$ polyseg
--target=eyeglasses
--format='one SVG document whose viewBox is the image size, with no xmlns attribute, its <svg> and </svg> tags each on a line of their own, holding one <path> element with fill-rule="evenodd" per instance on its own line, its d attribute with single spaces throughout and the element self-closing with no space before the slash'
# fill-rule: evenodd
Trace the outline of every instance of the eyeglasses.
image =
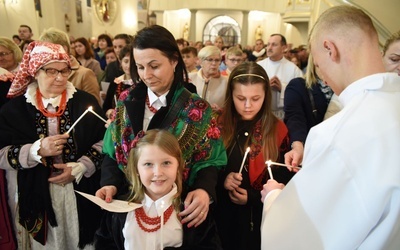
<svg viewBox="0 0 400 250">
<path fill-rule="evenodd" d="M 65 68 L 61 70 L 58 70 L 53 68 L 49 68 L 45 69 L 43 68 L 39 68 L 44 71 L 45 71 L 46 75 L 50 77 L 56 77 L 59 73 L 64 77 L 65 77 L 69 76 L 72 70 L 69 68 Z"/>
<path fill-rule="evenodd" d="M 5 57 L 11 54 L 13 54 L 13 52 L 0 52 L 0 58 Z"/>
<path fill-rule="evenodd" d="M 214 63 L 212 62 L 216 63 L 220 63 L 221 61 L 221 59 L 215 59 L 207 58 L 204 60 L 210 63 Z"/>
<path fill-rule="evenodd" d="M 240 63 L 244 60 L 240 59 L 228 59 L 230 62 L 235 63 Z"/>
</svg>

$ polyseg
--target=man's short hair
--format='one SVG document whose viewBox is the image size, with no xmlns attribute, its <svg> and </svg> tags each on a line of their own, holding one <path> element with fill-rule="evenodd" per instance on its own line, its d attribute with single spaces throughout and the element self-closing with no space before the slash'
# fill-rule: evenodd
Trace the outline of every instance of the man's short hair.
<svg viewBox="0 0 400 250">
<path fill-rule="evenodd" d="M 283 46 L 287 45 L 287 43 L 286 39 L 282 34 L 276 33 L 274 34 L 273 34 L 269 37 L 277 36 L 281 37 L 281 45 Z"/>
<path fill-rule="evenodd" d="M 29 32 L 32 33 L 32 30 L 30 26 L 23 24 L 18 27 L 23 28 L 28 28 Z"/>
</svg>

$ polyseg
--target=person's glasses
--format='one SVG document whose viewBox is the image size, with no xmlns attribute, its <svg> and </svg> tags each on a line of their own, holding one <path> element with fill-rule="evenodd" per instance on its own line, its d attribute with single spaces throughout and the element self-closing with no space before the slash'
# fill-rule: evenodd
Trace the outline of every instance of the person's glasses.
<svg viewBox="0 0 400 250">
<path fill-rule="evenodd" d="M 242 59 L 228 59 L 230 62 L 235 63 L 241 63 L 242 61 Z"/>
<path fill-rule="evenodd" d="M 56 77 L 59 73 L 64 77 L 65 77 L 69 76 L 72 70 L 69 68 L 65 68 L 61 70 L 58 70 L 53 68 L 49 68 L 45 69 L 43 68 L 39 68 L 44 71 L 45 71 L 46 75 L 50 77 Z"/>
<path fill-rule="evenodd" d="M 13 53 L 14 52 L 0 52 L 0 58 L 5 57 Z"/>
<path fill-rule="evenodd" d="M 221 59 L 217 59 L 207 58 L 204 60 L 210 63 L 214 63 L 213 62 L 218 64 L 219 63 L 221 62 Z"/>
</svg>

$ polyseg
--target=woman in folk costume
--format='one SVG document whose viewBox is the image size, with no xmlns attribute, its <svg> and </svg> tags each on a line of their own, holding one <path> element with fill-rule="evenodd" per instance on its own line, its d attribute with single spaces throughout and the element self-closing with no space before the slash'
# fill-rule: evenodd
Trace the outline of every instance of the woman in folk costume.
<svg viewBox="0 0 400 250">
<path fill-rule="evenodd" d="M 66 133 L 72 125 L 88 107 L 92 106 L 95 112 L 103 112 L 96 100 L 92 95 L 76 89 L 67 79 L 71 71 L 69 58 L 62 46 L 45 42 L 34 41 L 29 45 L 25 53 L 18 72 L 9 90 L 8 97 L 13 98 L 3 106 L 0 112 L 0 166 L 7 171 L 17 171 L 17 180 L 7 180 L 17 184 L 18 192 L 18 211 L 19 223 L 28 231 L 32 249 L 65 249 L 92 248 L 94 232 L 98 228 L 101 211 L 97 206 L 81 197 L 75 197 L 74 189 L 93 194 L 98 189 L 100 173 L 99 169 L 102 161 L 102 138 L 104 134 L 104 123 L 88 113 L 71 132 Z"/>
<path fill-rule="evenodd" d="M 217 195 L 218 199 L 216 219 L 219 233 L 224 249 L 260 249 L 261 242 L 260 233 L 260 226 L 263 206 L 260 193 L 263 185 L 270 177 L 265 166 L 267 160 L 284 162 L 284 154 L 289 148 L 288 130 L 283 122 L 273 115 L 271 108 L 271 91 L 268 77 L 264 69 L 254 62 L 245 62 L 234 69 L 230 75 L 226 95 L 224 111 L 219 120 L 222 126 L 222 138 L 227 149 L 228 159 L 228 164 L 220 173 L 217 188 Z M 285 183 L 289 181 L 293 174 L 283 167 L 272 168 L 273 178 L 278 179 Z M 241 163 L 248 146 L 251 147 L 241 173 L 240 172 Z"/>
<path fill-rule="evenodd" d="M 220 137 L 220 131 L 217 126 L 216 119 L 209 104 L 197 95 L 189 92 L 184 86 L 187 75 L 185 65 L 174 37 L 166 28 L 156 25 L 140 30 L 135 36 L 132 44 L 133 50 L 131 56 L 131 76 L 135 83 L 132 87 L 121 94 L 116 109 L 115 119 L 107 129 L 104 139 L 104 151 L 106 155 L 102 165 L 102 188 L 95 194 L 108 202 L 115 196 L 126 193 L 128 187 L 125 174 L 129 152 L 133 146 L 132 141 L 139 132 L 157 128 L 168 130 L 178 138 L 185 161 L 185 168 L 183 172 L 183 186 L 182 199 L 186 207 L 179 215 L 184 218 L 181 222 L 190 228 L 197 227 L 205 221 L 216 197 L 215 189 L 219 167 L 226 165 L 226 152 Z"/>
</svg>

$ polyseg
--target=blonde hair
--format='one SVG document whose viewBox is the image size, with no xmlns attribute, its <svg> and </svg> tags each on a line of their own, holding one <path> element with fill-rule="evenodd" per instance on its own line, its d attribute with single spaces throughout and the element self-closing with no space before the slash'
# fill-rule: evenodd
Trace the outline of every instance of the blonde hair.
<svg viewBox="0 0 400 250">
<path fill-rule="evenodd" d="M 350 40 L 355 38 L 354 34 L 353 34 L 355 30 L 361 31 L 368 35 L 371 39 L 375 39 L 378 45 L 378 36 L 376 30 L 370 17 L 366 13 L 356 7 L 345 5 L 337 6 L 328 9 L 318 18 L 311 31 L 308 44 L 312 44 L 320 36 L 326 34 L 333 34 L 338 37 L 342 39 L 346 39 Z M 349 46 L 354 43 L 349 42 Z M 358 46 L 355 43 L 354 46 Z"/>
<path fill-rule="evenodd" d="M 14 60 L 17 62 L 15 63 L 20 63 L 22 59 L 23 54 L 20 48 L 10 39 L 6 37 L 0 37 L 0 46 L 2 46 L 13 52 Z"/>
<path fill-rule="evenodd" d="M 71 52 L 70 42 L 69 37 L 66 33 L 61 30 L 51 27 L 51 28 L 44 30 L 39 38 L 40 41 L 44 41 L 60 45 L 67 49 L 67 54 L 69 55 Z"/>
<path fill-rule="evenodd" d="M 309 55 L 307 67 L 306 71 L 305 76 L 306 87 L 308 88 L 312 88 L 313 85 L 316 84 L 319 77 L 318 76 L 316 73 L 315 67 L 311 53 Z"/>
<path fill-rule="evenodd" d="M 241 56 L 243 55 L 243 51 L 239 48 L 235 46 L 231 47 L 226 51 L 226 53 L 225 57 L 228 58 L 230 56 Z"/>
<path fill-rule="evenodd" d="M 202 61 L 203 61 L 208 57 L 214 55 L 218 55 L 221 59 L 220 52 L 219 48 L 213 45 L 209 45 L 211 46 L 206 46 L 201 49 L 198 54 L 198 58 Z"/>
<path fill-rule="evenodd" d="M 130 182 L 131 186 L 131 193 L 129 199 L 130 202 L 139 203 L 144 199 L 145 190 L 139 176 L 138 167 L 138 162 L 142 152 L 142 148 L 149 145 L 154 145 L 158 147 L 163 151 L 169 155 L 177 159 L 179 166 L 178 164 L 177 174 L 175 182 L 177 186 L 177 192 L 174 197 L 173 203 L 176 211 L 178 211 L 181 200 L 180 201 L 180 196 L 182 192 L 182 178 L 184 166 L 185 166 L 181 150 L 177 139 L 171 133 L 166 130 L 152 129 L 154 130 L 148 130 L 142 138 L 137 141 L 136 147 L 132 148 L 129 154 L 129 158 L 126 173 L 127 178 Z"/>
<path fill-rule="evenodd" d="M 394 33 L 387 39 L 383 48 L 383 54 L 384 56 L 386 52 L 392 43 L 393 44 L 395 42 L 400 41 L 400 30 Z"/>
</svg>

